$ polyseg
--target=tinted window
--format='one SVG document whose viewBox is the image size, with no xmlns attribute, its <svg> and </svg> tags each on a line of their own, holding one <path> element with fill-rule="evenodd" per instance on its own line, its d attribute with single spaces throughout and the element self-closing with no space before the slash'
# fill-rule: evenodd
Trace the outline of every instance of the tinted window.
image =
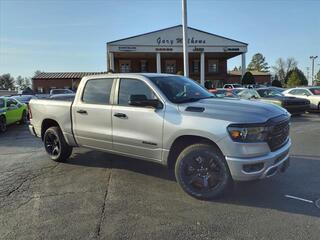
<svg viewBox="0 0 320 240">
<path fill-rule="evenodd" d="M 8 99 L 7 102 L 7 107 L 9 107 L 11 105 L 17 105 L 17 101 L 16 101 L 13 99 Z"/>
<path fill-rule="evenodd" d="M 5 104 L 4 99 L 0 99 L 0 108 L 4 108 L 5 106 Z"/>
<path fill-rule="evenodd" d="M 320 88 L 311 88 L 310 91 L 315 95 L 320 95 Z"/>
<path fill-rule="evenodd" d="M 298 95 L 304 95 L 308 96 L 311 95 L 308 91 L 309 90 L 301 89 L 297 89 L 295 94 Z"/>
<path fill-rule="evenodd" d="M 91 80 L 87 81 L 83 94 L 82 98 L 83 102 L 91 104 L 109 104 L 110 99 L 110 95 L 113 82 L 113 79 L 93 79 L 95 80 Z"/>
<path fill-rule="evenodd" d="M 143 82 L 139 80 L 133 79 L 121 79 L 120 82 L 120 87 L 118 101 L 119 105 L 128 106 L 129 106 L 128 102 L 130 98 L 131 95 L 144 95 L 149 99 L 156 99 L 156 97 L 151 89 Z"/>
<path fill-rule="evenodd" d="M 288 92 L 291 94 L 296 95 L 297 94 L 297 90 L 295 89 Z"/>
<path fill-rule="evenodd" d="M 271 89 L 261 89 L 257 90 L 257 91 L 261 97 L 270 97 L 279 96 L 283 96 L 282 93 L 278 92 L 279 91 L 275 91 Z"/>
</svg>

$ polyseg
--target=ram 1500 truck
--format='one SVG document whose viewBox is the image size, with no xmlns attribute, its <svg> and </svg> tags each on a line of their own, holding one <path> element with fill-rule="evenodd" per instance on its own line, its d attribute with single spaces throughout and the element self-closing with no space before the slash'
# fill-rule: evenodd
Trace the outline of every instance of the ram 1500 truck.
<svg viewBox="0 0 320 240">
<path fill-rule="evenodd" d="M 289 161 L 289 151 L 291 144 L 289 136 L 289 128 L 290 114 L 283 108 L 270 104 L 232 98 L 217 98 L 193 80 L 181 76 L 162 74 L 105 74 L 82 78 L 74 100 L 68 101 L 44 100 L 30 100 L 31 119 L 29 128 L 32 134 L 43 139 L 45 150 L 53 161 L 64 161 L 71 155 L 73 147 L 84 147 L 151 161 L 162 164 L 174 169 L 177 181 L 184 191 L 196 198 L 205 199 L 213 198 L 223 193 L 233 181 L 244 181 L 267 178 L 287 168 Z"/>
</svg>

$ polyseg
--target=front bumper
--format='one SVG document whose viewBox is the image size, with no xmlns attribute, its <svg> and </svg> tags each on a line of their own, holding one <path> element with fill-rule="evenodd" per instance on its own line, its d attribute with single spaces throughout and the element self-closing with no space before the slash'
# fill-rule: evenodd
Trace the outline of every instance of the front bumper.
<svg viewBox="0 0 320 240">
<path fill-rule="evenodd" d="M 226 156 L 226 160 L 229 167 L 232 178 L 236 181 L 247 181 L 266 178 L 272 176 L 276 174 L 280 171 L 285 171 L 289 164 L 289 150 L 291 146 L 291 141 L 292 140 L 288 139 L 287 143 L 279 149 L 275 151 L 262 156 L 257 157 L 245 158 L 240 158 L 230 157 Z M 244 166 L 258 165 L 259 167 L 259 163 L 262 167 L 257 171 L 245 171 L 246 167 Z"/>
<path fill-rule="evenodd" d="M 28 125 L 30 133 L 34 136 L 37 137 L 36 131 L 35 130 L 32 124 L 29 124 L 29 127 Z"/>
</svg>

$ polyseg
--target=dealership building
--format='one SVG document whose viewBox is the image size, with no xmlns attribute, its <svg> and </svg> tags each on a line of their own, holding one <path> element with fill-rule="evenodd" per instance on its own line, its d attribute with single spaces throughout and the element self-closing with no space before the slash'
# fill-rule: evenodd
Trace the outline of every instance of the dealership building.
<svg viewBox="0 0 320 240">
<path fill-rule="evenodd" d="M 182 25 L 172 27 L 168 28 L 135 36 L 110 42 L 107 43 L 107 70 L 111 70 L 115 72 L 147 72 L 168 73 L 175 74 L 183 71 L 183 66 Z M 248 44 L 243 42 L 220 36 L 189 27 L 188 28 L 189 76 L 203 84 L 207 80 L 213 81 L 214 85 L 221 85 L 228 82 L 227 63 L 228 59 L 241 55 L 242 57 L 242 69 L 246 70 L 246 60 L 245 56 Z"/>
<path fill-rule="evenodd" d="M 33 78 L 33 90 L 36 92 L 48 92 L 52 89 L 57 88 L 63 88 L 76 89 L 82 77 L 90 75 L 100 74 L 109 71 L 120 73 L 135 72 L 133 73 L 145 72 L 179 74 L 183 74 L 183 66 L 182 25 L 176 26 L 143 34 L 122 39 L 106 43 L 106 67 L 105 72 L 44 72 L 39 74 Z M 226 83 L 240 83 L 246 69 L 246 55 L 248 44 L 240 41 L 228 38 L 189 27 L 188 34 L 189 77 L 200 82 L 202 85 L 206 81 L 212 81 L 214 87 L 219 87 Z M 227 65 L 228 60 L 237 56 L 241 56 L 241 71 L 235 72 L 227 72 Z M 252 72 L 255 78 L 257 83 L 261 83 L 270 82 L 270 74 L 266 76 L 259 73 Z"/>
</svg>

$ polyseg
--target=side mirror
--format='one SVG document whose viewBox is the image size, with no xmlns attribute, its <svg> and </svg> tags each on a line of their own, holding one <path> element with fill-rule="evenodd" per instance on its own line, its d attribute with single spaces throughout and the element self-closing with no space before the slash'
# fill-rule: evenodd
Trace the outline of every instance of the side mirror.
<svg viewBox="0 0 320 240">
<path fill-rule="evenodd" d="M 145 107 L 151 107 L 157 109 L 163 108 L 162 107 L 162 103 L 157 99 L 146 99 L 148 98 L 144 95 L 131 95 L 129 100 L 128 103 L 128 104 L 132 106 Z"/>
<path fill-rule="evenodd" d="M 9 108 L 15 108 L 16 106 L 16 105 L 12 103 L 12 104 L 9 105 Z"/>
</svg>

